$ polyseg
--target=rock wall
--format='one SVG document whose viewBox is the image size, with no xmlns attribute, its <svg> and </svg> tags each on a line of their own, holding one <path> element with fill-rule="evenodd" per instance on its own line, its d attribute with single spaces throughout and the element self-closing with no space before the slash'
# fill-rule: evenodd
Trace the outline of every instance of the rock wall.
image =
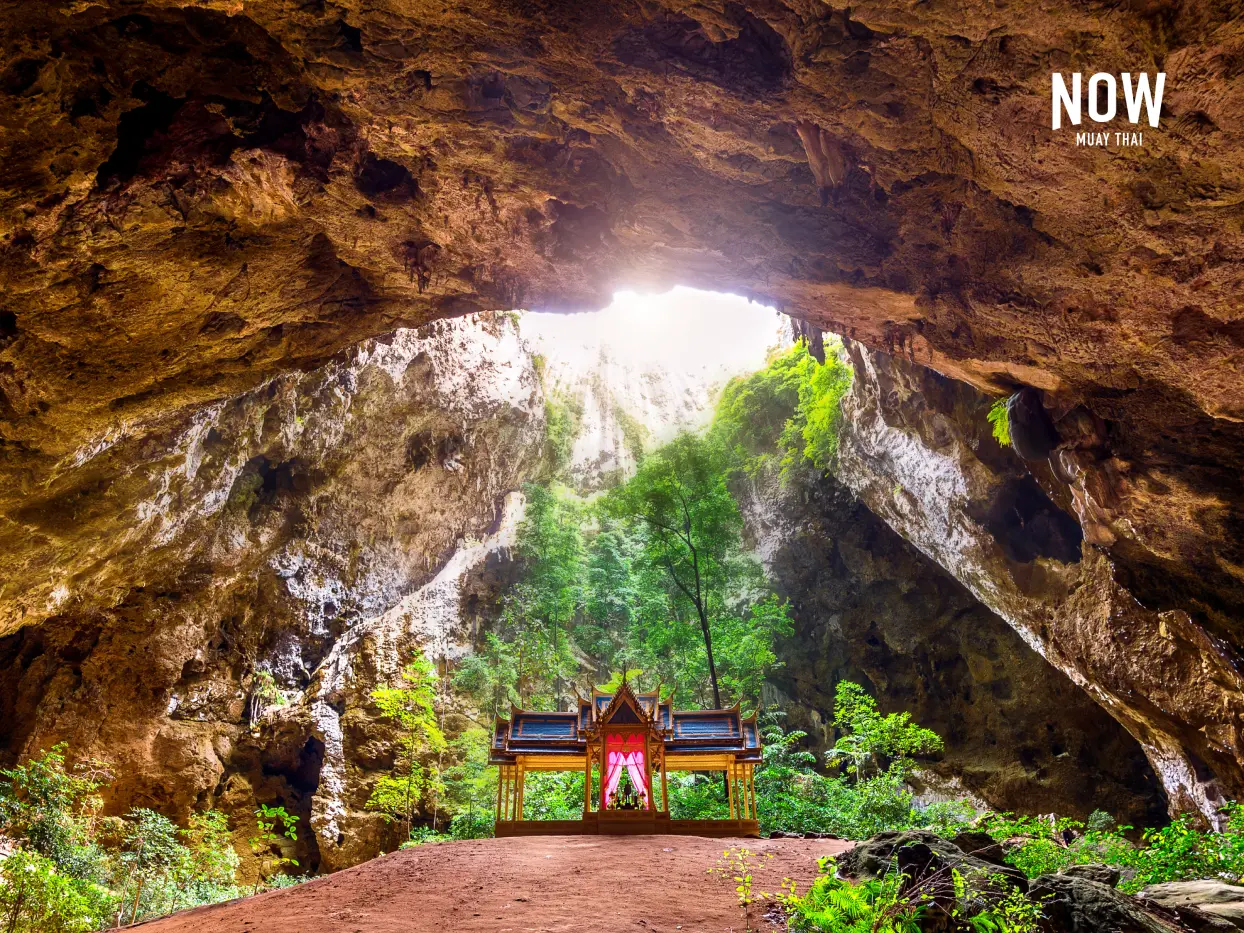
<svg viewBox="0 0 1244 933">
<path fill-rule="evenodd" d="M 26 626 L 0 641 L 0 743 L 7 761 L 58 741 L 113 762 L 118 778 L 106 789 L 110 812 L 147 804 L 175 816 L 208 804 L 231 811 L 243 836 L 256 800 L 280 803 L 310 819 L 324 778 L 331 799 L 340 773 L 339 734 L 315 699 L 337 704 L 346 653 L 397 619 L 408 637 L 451 653 L 470 641 L 449 588 L 508 534 L 503 501 L 538 465 L 544 406 L 534 370 L 509 318 L 487 315 L 397 332 L 385 341 L 368 341 L 315 371 L 282 377 L 221 403 L 185 423 L 145 425 L 66 470 L 56 481 L 84 491 L 68 501 L 50 491 L 28 512 L 32 535 L 15 555 L 28 570 L 13 601 L 26 609 Z M 303 827 L 297 857 L 312 870 L 321 863 L 316 838 Z M 392 672 L 373 664 L 373 678 Z"/>
<path fill-rule="evenodd" d="M 1175 811 L 1193 809 L 1215 820 L 1217 805 L 1244 794 L 1239 748 L 1244 717 L 1244 684 L 1236 648 L 1216 631 L 1214 614 L 1196 613 L 1193 595 L 1213 581 L 1187 582 L 1188 565 L 1154 578 L 1148 572 L 1166 538 L 1147 509 L 1179 504 L 1180 494 L 1168 486 L 1157 504 L 1153 502 L 1164 464 L 1152 457 L 1102 459 L 1089 443 L 1077 448 L 1077 440 L 1091 435 L 1092 416 L 1074 409 L 1057 422 L 1061 446 L 1045 461 L 1024 462 L 994 441 L 986 417 L 990 399 L 917 365 L 856 346 L 850 351 L 857 378 L 844 404 L 847 425 L 836 475 L 869 509 L 954 577 L 1123 725 L 1143 747 Z M 1092 513 L 1108 494 L 1109 537 Z M 1159 512 L 1171 520 L 1166 530 L 1176 541 L 1182 530 L 1176 516 Z"/>
<path fill-rule="evenodd" d="M 909 710 L 916 721 L 944 737 L 946 751 L 926 768 L 927 792 L 967 795 L 998 810 L 1087 815 L 1100 808 L 1133 825 L 1152 825 L 1165 815 L 1165 798 L 1139 744 L 1085 693 L 1028 646 L 1013 629 L 946 572 L 869 511 L 837 479 L 797 466 L 784 483 L 773 479 L 749 486 L 745 516 L 776 587 L 790 602 L 796 633 L 780 647 L 781 668 L 773 678 L 769 697 L 786 711 L 788 724 L 808 731 L 818 754 L 835 741 L 832 719 L 834 687 L 842 679 L 863 683 L 885 712 Z"/>
<path fill-rule="evenodd" d="M 875 366 L 855 397 L 857 429 L 843 466 L 845 483 L 1085 689 L 1145 745 L 1175 807 L 1210 811 L 1220 797 L 1241 795 L 1239 621 L 1244 615 L 1244 432 L 1239 284 L 1244 266 L 1241 23 L 1232 6 L 1204 0 L 1100 8 L 1073 0 L 950 8 L 881 0 L 836 7 L 818 0 L 602 2 L 483 0 L 432 7 L 258 0 L 56 0 L 0 10 L 0 447 L 0 628 L 41 625 L 4 644 L 7 676 L 39 686 L 4 692 L 15 739 L 66 690 L 107 708 L 118 732 L 177 698 L 179 724 L 134 759 L 179 761 L 208 787 L 223 741 L 193 710 L 237 704 L 236 690 L 212 688 L 215 651 L 268 652 L 285 628 L 246 621 L 280 614 L 263 582 L 305 595 L 307 637 L 270 652 L 284 676 L 309 668 L 340 612 L 364 617 L 392 604 L 441 562 L 463 522 L 441 514 L 442 494 L 398 519 L 361 523 L 360 553 L 418 527 L 426 544 L 386 555 L 362 605 L 298 572 L 328 554 L 336 574 L 352 574 L 350 554 L 291 552 L 281 578 L 251 558 L 321 520 L 288 505 L 318 479 L 315 450 L 299 448 L 297 386 L 344 350 L 397 328 L 494 308 L 599 308 L 616 288 L 684 284 L 751 294 L 823 327 L 995 394 L 1035 387 L 1066 441 L 1050 470 L 1025 473 L 975 435 L 981 399 L 921 370 Z M 1167 72 L 1162 128 L 1128 151 L 1078 147 L 1048 127 L 1050 72 L 1084 65 L 1108 72 Z M 455 434 L 437 426 L 411 456 L 458 480 Z M 211 541 L 169 573 L 151 553 L 193 540 Z M 109 650 L 132 661 L 96 675 L 89 659 L 117 632 L 129 632 Z M 1093 548 L 1085 549 L 1062 517 L 1074 514 Z M 115 671 L 129 700 L 108 706 Z M 197 591 L 223 610 L 200 618 Z M 202 659 L 181 649 L 220 641 Z M 197 494 L 196 478 L 225 470 Z M 228 451 L 245 434 L 245 459 Z"/>
</svg>

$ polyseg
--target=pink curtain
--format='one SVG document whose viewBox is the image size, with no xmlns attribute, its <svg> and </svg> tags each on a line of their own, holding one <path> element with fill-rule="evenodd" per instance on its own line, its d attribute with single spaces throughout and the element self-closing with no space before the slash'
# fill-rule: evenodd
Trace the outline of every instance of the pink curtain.
<svg viewBox="0 0 1244 933">
<path fill-rule="evenodd" d="M 606 765 L 604 803 L 606 810 L 613 801 L 624 767 L 638 792 L 644 807 L 648 807 L 649 791 L 644 759 L 644 741 L 642 735 L 627 735 L 611 734 L 606 736 Z"/>
</svg>

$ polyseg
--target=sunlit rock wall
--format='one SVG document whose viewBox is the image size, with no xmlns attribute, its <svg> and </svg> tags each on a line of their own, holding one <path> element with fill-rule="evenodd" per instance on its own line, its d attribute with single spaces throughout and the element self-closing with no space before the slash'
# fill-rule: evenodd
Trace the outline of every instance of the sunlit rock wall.
<svg viewBox="0 0 1244 933">
<path fill-rule="evenodd" d="M 1212 821 L 1221 802 L 1244 795 L 1244 776 L 1239 753 L 1244 713 L 1244 680 L 1234 648 L 1216 632 L 1214 614 L 1197 612 L 1197 581 L 1151 574 L 1161 533 L 1145 513 L 1163 464 L 1143 456 L 1103 461 L 1068 439 L 1083 417 L 1074 410 L 1057 423 L 1065 445 L 1050 461 L 1023 461 L 993 441 L 986 418 L 990 399 L 923 368 L 858 346 L 851 350 L 857 378 L 845 403 L 847 425 L 836 475 L 869 509 L 949 573 L 1123 725 L 1143 747 L 1174 809 L 1199 811 Z M 1087 510 L 1111 490 L 1111 537 Z M 1168 485 L 1156 507 L 1189 508 L 1189 498 Z M 1172 513 L 1167 530 L 1178 536 L 1182 521 Z M 1080 464 L 1078 474 L 1059 468 L 1068 461 Z M 1128 589 L 1148 579 L 1147 591 Z"/>
<path fill-rule="evenodd" d="M 385 341 L 369 341 L 308 373 L 286 375 L 172 425 L 157 422 L 66 464 L 69 479 L 84 490 L 78 498 L 30 505 L 31 537 L 15 557 L 28 563 L 18 587 L 9 582 L 6 605 L 26 627 L 0 641 L 0 737 L 6 761 L 63 739 L 78 753 L 111 760 L 119 777 L 106 788 L 110 811 L 146 804 L 178 817 L 195 806 L 221 805 L 244 830 L 255 800 L 276 801 L 309 818 L 323 762 L 334 768 L 331 727 L 307 718 L 301 696 L 334 695 L 338 682 L 314 675 L 328 657 L 333 671 L 345 648 L 397 617 L 412 642 L 452 647 L 466 643 L 446 576 L 504 524 L 504 498 L 535 468 L 543 432 L 543 406 L 534 370 L 509 318 L 488 315 L 399 331 Z M 298 859 L 312 869 L 319 863 L 314 833 L 303 832 Z M 261 672 L 270 673 L 281 697 L 262 690 Z"/>
</svg>

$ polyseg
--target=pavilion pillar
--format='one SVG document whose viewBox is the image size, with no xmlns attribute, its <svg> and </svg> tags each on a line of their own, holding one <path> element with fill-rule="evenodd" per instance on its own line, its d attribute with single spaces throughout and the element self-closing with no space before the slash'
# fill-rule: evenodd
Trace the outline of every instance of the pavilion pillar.
<svg viewBox="0 0 1244 933">
<path fill-rule="evenodd" d="M 525 784 L 525 767 L 521 759 L 518 764 L 516 779 L 517 781 L 515 809 L 515 820 L 520 822 L 523 818 L 523 807 Z"/>
<path fill-rule="evenodd" d="M 663 811 L 668 814 L 670 810 L 668 795 L 666 759 L 664 748 L 661 753 L 661 778 L 662 800 Z"/>
<path fill-rule="evenodd" d="M 500 822 L 503 818 L 502 805 L 506 766 L 501 764 L 498 769 L 498 782 L 496 802 L 494 818 L 495 822 Z"/>
<path fill-rule="evenodd" d="M 748 764 L 748 778 L 751 808 L 751 819 L 758 820 L 758 811 L 756 801 L 755 784 L 754 782 L 755 764 Z"/>
<path fill-rule="evenodd" d="M 733 820 L 738 818 L 737 813 L 737 797 L 735 783 L 735 764 L 733 758 L 728 761 L 726 769 L 729 804 L 729 818 Z"/>
<path fill-rule="evenodd" d="M 583 813 L 585 820 L 591 812 L 591 785 L 592 763 L 592 751 L 589 745 L 585 750 L 584 794 L 583 805 Z"/>
</svg>

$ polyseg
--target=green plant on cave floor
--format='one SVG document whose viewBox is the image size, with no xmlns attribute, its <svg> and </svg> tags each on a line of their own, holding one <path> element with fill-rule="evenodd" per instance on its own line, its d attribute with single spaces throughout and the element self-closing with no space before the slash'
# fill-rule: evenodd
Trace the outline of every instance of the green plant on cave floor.
<svg viewBox="0 0 1244 933">
<path fill-rule="evenodd" d="M 828 763 L 844 763 L 857 782 L 882 773 L 881 762 L 889 761 L 888 770 L 904 780 L 914 768 L 913 756 L 940 751 L 944 744 L 937 734 L 912 722 L 910 714 L 905 711 L 882 716 L 877 709 L 876 702 L 860 685 L 847 681 L 840 681 L 835 690 L 834 725 L 843 733 L 826 755 Z"/>
<path fill-rule="evenodd" d="M 106 764 L 93 759 L 81 761 L 71 767 L 66 764 L 67 745 L 61 742 L 23 765 L 0 771 L 0 832 L 53 861 L 71 873 L 85 877 L 93 872 L 91 865 L 99 856 L 92 840 L 102 802 L 96 791 L 113 776 Z"/>
<path fill-rule="evenodd" d="M 1244 883 L 1244 813 L 1237 803 L 1229 803 L 1221 811 L 1227 816 L 1222 832 L 1208 831 L 1197 826 L 1195 818 L 1185 813 L 1164 826 L 1145 829 L 1138 843 L 1129 838 L 1130 826 L 1116 826 L 1106 814 L 1094 813 L 1087 824 L 1064 818 L 1042 818 L 993 813 L 987 816 L 982 826 L 997 841 L 1009 843 L 1006 860 L 1030 877 L 1062 871 L 1071 865 L 1097 863 L 1106 864 L 1125 870 L 1119 889 L 1133 894 L 1150 885 L 1172 881 L 1202 879 Z"/>
<path fill-rule="evenodd" d="M 152 905 L 149 909 L 157 914 L 175 892 L 176 880 L 175 873 L 187 850 L 178 841 L 177 827 L 167 818 L 147 808 L 136 808 L 127 815 L 126 826 L 123 832 L 120 860 L 126 871 L 122 891 L 122 917 L 129 899 L 129 923 L 137 922 L 143 915 L 144 898 Z"/>
<path fill-rule="evenodd" d="M 409 840 L 418 808 L 428 796 L 436 802 L 444 789 L 438 761 L 429 766 L 424 760 L 429 756 L 439 756 L 446 748 L 445 736 L 438 722 L 436 710 L 437 673 L 431 662 L 419 652 L 403 669 L 398 686 L 377 688 L 370 694 L 381 718 L 386 719 L 397 727 L 396 755 L 392 771 L 378 779 L 366 804 L 367 809 L 381 812 L 387 821 L 401 823 Z"/>
<path fill-rule="evenodd" d="M 837 876 L 837 864 L 831 856 L 818 861 L 818 876 L 803 895 L 798 894 L 796 884 L 787 878 L 776 898 L 786 913 L 789 928 L 797 933 L 918 933 L 928 925 L 938 929 L 970 930 L 974 933 L 1036 933 L 1042 921 L 1041 905 L 1007 883 L 1003 875 L 968 876 L 951 866 L 940 868 L 912 883 L 893 862 L 879 876 L 855 882 Z"/>
<path fill-rule="evenodd" d="M 260 867 L 253 893 L 258 893 L 260 886 L 273 874 L 285 866 L 298 866 L 297 860 L 278 853 L 282 842 L 287 841 L 293 842 L 297 840 L 297 828 L 298 816 L 287 812 L 283 806 L 274 807 L 266 804 L 261 804 L 255 812 L 257 832 L 249 841 L 252 849 L 259 859 Z"/>
<path fill-rule="evenodd" d="M 76 878 L 58 870 L 55 862 L 32 850 L 18 848 L 0 863 L 0 927 L 7 933 L 84 933 L 110 926 L 117 899 L 108 888 L 97 882 Z"/>
<path fill-rule="evenodd" d="M 744 912 L 745 931 L 753 930 L 751 913 L 752 907 L 757 901 L 770 899 L 773 895 L 755 889 L 754 882 L 755 871 L 764 860 L 772 860 L 772 854 L 766 853 L 762 856 L 745 847 L 724 849 L 722 855 L 715 867 L 708 869 L 708 873 L 714 875 L 732 885 L 738 903 Z"/>
</svg>

